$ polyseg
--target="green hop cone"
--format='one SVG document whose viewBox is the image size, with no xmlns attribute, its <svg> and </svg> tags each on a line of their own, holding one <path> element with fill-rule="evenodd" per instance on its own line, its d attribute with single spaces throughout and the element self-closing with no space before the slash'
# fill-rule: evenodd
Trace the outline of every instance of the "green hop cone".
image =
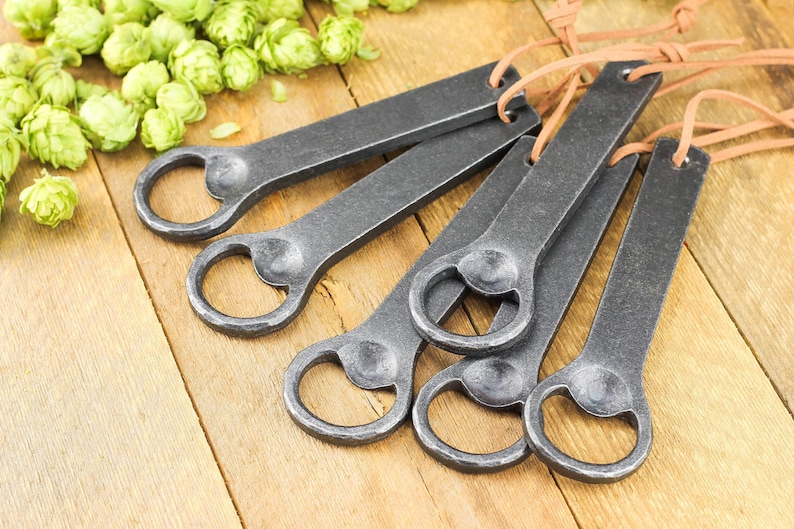
<svg viewBox="0 0 794 529">
<path fill-rule="evenodd" d="M 369 0 L 325 0 L 326 4 L 330 1 L 336 15 L 351 16 L 356 12 L 366 11 L 370 4 Z"/>
<path fill-rule="evenodd" d="M 38 100 L 38 94 L 29 81 L 23 78 L 10 76 L 11 77 L 0 78 L 0 116 L 4 116 L 14 124 L 18 124 L 23 117 L 31 110 Z"/>
<path fill-rule="evenodd" d="M 173 111 L 166 108 L 155 108 L 146 112 L 141 125 L 141 142 L 148 148 L 152 148 L 159 152 L 163 152 L 180 144 L 186 131 L 185 125 L 182 119 Z"/>
<path fill-rule="evenodd" d="M 38 60 L 38 57 L 34 48 L 18 43 L 6 43 L 0 46 L 0 77 L 5 76 L 25 77 Z"/>
<path fill-rule="evenodd" d="M 235 44 L 225 50 L 221 59 L 221 71 L 224 85 L 228 88 L 240 91 L 245 91 L 250 89 L 262 76 L 262 70 L 259 64 L 258 57 L 255 51 L 244 46 Z"/>
<path fill-rule="evenodd" d="M 62 176 L 51 176 L 46 169 L 42 169 L 42 177 L 34 180 L 34 184 L 22 190 L 19 197 L 21 203 L 18 211 L 22 214 L 30 214 L 37 223 L 55 228 L 63 221 L 72 218 L 78 202 L 78 191 L 76 185 L 70 178 Z"/>
<path fill-rule="evenodd" d="M 138 115 L 134 108 L 112 93 L 101 95 L 92 95 L 80 106 L 79 116 L 86 136 L 93 146 L 105 152 L 114 152 L 125 148 L 135 137 L 137 133 Z"/>
<path fill-rule="evenodd" d="M 166 63 L 170 52 L 183 40 L 191 40 L 195 38 L 195 30 L 192 26 L 176 20 L 166 13 L 162 13 L 155 18 L 149 26 L 150 32 L 150 40 L 152 53 L 151 58 L 161 62 Z"/>
<path fill-rule="evenodd" d="M 155 106 L 154 100 L 159 88 L 170 81 L 170 76 L 165 65 L 158 61 L 150 61 L 134 66 L 124 77 L 122 81 L 121 92 L 122 97 L 133 104 L 139 115 L 143 115 L 148 110 Z"/>
<path fill-rule="evenodd" d="M 300 27 L 298 22 L 282 18 L 273 21 L 266 26 L 261 34 L 255 39 L 254 46 L 267 73 L 274 73 L 278 72 L 287 74 L 300 73 L 322 63 L 323 59 L 317 42 L 310 34 L 308 29 Z"/>
<path fill-rule="evenodd" d="M 386 8 L 388 12 L 397 13 L 404 12 L 409 10 L 415 6 L 418 2 L 418 0 L 378 0 L 378 4 Z"/>
<path fill-rule="evenodd" d="M 5 18 L 14 26 L 18 29 L 22 37 L 28 40 L 42 40 L 51 30 L 51 24 L 57 13 L 57 0 L 5 0 L 3 11 Z"/>
<path fill-rule="evenodd" d="M 159 12 L 157 7 L 147 0 L 103 0 L 103 10 L 106 20 L 108 28 L 113 28 L 114 26 L 130 22 L 136 22 L 146 26 Z"/>
<path fill-rule="evenodd" d="M 70 105 L 74 102 L 76 93 L 76 86 L 75 81 L 72 75 L 61 67 L 60 61 L 52 57 L 40 60 L 32 70 L 32 86 L 39 95 L 39 102 L 50 103 L 57 106 L 66 106 Z"/>
<path fill-rule="evenodd" d="M 180 80 L 176 80 L 165 84 L 158 89 L 156 96 L 156 103 L 157 107 L 171 110 L 175 113 L 182 119 L 184 123 L 190 123 L 198 121 L 205 117 L 207 110 L 206 104 L 203 97 L 189 81 Z"/>
<path fill-rule="evenodd" d="M 47 38 L 53 41 L 49 44 L 46 39 L 44 45 L 35 48 L 39 61 L 31 70 L 30 75 L 32 75 L 38 65 L 44 60 L 61 68 L 68 67 L 79 67 L 82 63 L 82 55 L 73 47 L 56 39 L 51 39 L 49 37 L 55 37 L 55 33 L 51 33 Z"/>
<path fill-rule="evenodd" d="M 154 0 L 153 4 L 162 11 L 169 14 L 176 20 L 183 22 L 198 21 L 202 21 L 207 18 L 213 9 L 212 0 Z"/>
<path fill-rule="evenodd" d="M 87 159 L 87 151 L 91 146 L 84 136 L 77 116 L 72 115 L 67 108 L 44 103 L 36 106 L 21 122 L 22 133 L 28 145 L 28 154 L 38 159 L 42 162 L 52 164 L 56 169 L 62 166 L 77 170 Z"/>
<path fill-rule="evenodd" d="M 102 13 L 96 8 L 85 6 L 70 6 L 61 9 L 53 22 L 54 32 L 58 41 L 68 44 L 82 54 L 88 55 L 96 53 L 100 50 L 105 40 L 108 36 L 108 30 Z"/>
<path fill-rule="evenodd" d="M 16 128 L 15 124 L 8 119 L 0 116 L 0 182 L 7 183 L 16 170 L 20 159 L 21 151 L 27 147 L 23 136 L 20 131 Z"/>
<path fill-rule="evenodd" d="M 116 75 L 123 75 L 136 65 L 149 60 L 151 53 L 151 47 L 149 40 L 150 30 L 137 22 L 128 22 L 115 26 L 101 49 L 101 56 L 109 70 Z"/>
<path fill-rule="evenodd" d="M 304 15 L 304 6 L 302 0 L 256 0 L 256 6 L 260 22 L 270 22 L 282 18 L 293 20 L 298 20 Z"/>
<path fill-rule="evenodd" d="M 326 61 L 333 64 L 345 64 L 354 57 L 361 46 L 364 27 L 363 22 L 357 18 L 346 16 L 335 17 L 327 16 L 318 27 L 318 40 L 321 53 Z"/>
<path fill-rule="evenodd" d="M 211 42 L 203 40 L 182 41 L 170 54 L 168 64 L 169 69 L 175 79 L 181 79 L 191 82 L 198 91 L 203 94 L 216 93 L 223 89 L 220 58 L 217 49 Z"/>
<path fill-rule="evenodd" d="M 203 28 L 206 35 L 218 48 L 224 49 L 234 44 L 249 45 L 255 33 L 257 22 L 257 12 L 254 3 L 249 0 L 221 0 L 216 5 L 211 15 L 204 21 Z"/>
</svg>

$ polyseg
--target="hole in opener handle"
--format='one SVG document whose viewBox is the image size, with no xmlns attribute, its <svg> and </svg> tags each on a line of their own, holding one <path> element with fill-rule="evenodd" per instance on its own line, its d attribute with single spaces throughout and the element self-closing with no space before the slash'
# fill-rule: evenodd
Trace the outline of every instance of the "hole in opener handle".
<svg viewBox="0 0 794 529">
<path fill-rule="evenodd" d="M 181 147 L 165 153 L 151 162 L 138 177 L 133 195 L 137 211 L 143 223 L 162 237 L 178 241 L 203 240 L 224 232 L 258 201 L 275 191 L 324 173 L 495 117 L 497 99 L 505 89 L 489 87 L 487 81 L 494 64 L 489 64 L 261 141 L 240 147 Z M 206 188 L 212 193 L 225 197 L 220 210 L 204 221 L 183 224 L 165 220 L 152 211 L 148 197 L 156 180 L 175 167 L 208 163 Z M 515 69 L 505 72 L 505 85 L 509 86 L 519 78 Z M 513 109 L 527 105 L 523 97 L 515 97 L 512 102 Z M 216 164 L 217 170 L 209 169 Z"/>
<path fill-rule="evenodd" d="M 525 411 L 525 426 L 528 440 L 538 451 L 538 457 L 550 467 L 576 479 L 599 482 L 616 481 L 636 470 L 648 456 L 651 443 L 651 418 L 643 387 L 642 373 L 647 355 L 709 163 L 709 156 L 693 146 L 689 152 L 689 163 L 678 169 L 671 158 L 678 142 L 662 137 L 656 144 L 614 261 L 588 337 L 580 355 L 570 364 L 540 383 L 528 398 Z M 619 416 L 627 418 L 637 429 L 637 447 L 625 458 L 609 465 L 595 465 L 574 459 L 553 446 L 545 435 L 540 407 L 547 396 L 564 394 L 570 397 L 586 412 L 599 417 Z"/>
<path fill-rule="evenodd" d="M 467 355 L 496 353 L 513 345 L 529 331 L 533 312 L 535 280 L 538 265 L 592 187 L 616 148 L 620 144 L 662 81 L 659 75 L 647 76 L 633 83 L 624 80 L 620 72 L 643 62 L 608 63 L 534 165 L 524 171 L 527 175 L 485 233 L 467 247 L 440 258 L 417 275 L 411 291 L 411 313 L 418 332 L 436 347 Z M 503 327 L 480 336 L 462 336 L 446 330 L 428 320 L 422 308 L 423 298 L 433 283 L 454 276 L 481 294 L 510 299 L 519 303 L 519 310 L 515 319 Z"/>
</svg>

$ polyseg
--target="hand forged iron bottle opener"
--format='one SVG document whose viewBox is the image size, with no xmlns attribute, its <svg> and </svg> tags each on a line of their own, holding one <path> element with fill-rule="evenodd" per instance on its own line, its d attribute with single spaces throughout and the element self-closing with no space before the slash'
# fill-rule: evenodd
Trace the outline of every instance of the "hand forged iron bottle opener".
<svg viewBox="0 0 794 529">
<path fill-rule="evenodd" d="M 312 177 L 332 171 L 496 116 L 496 103 L 500 95 L 520 77 L 512 67 L 505 74 L 500 88 L 489 87 L 488 78 L 495 64 L 489 64 L 409 91 L 255 143 L 237 147 L 185 146 L 172 149 L 152 160 L 138 177 L 133 192 L 134 205 L 142 222 L 161 237 L 177 241 L 190 241 L 210 238 L 226 231 L 251 207 L 269 194 Z M 198 222 L 180 223 L 164 219 L 151 208 L 150 195 L 157 181 L 170 171 L 183 166 L 204 167 L 206 191 L 221 202 L 219 209 L 209 217 Z M 511 100 L 510 109 L 527 103 L 521 94 Z"/>
</svg>

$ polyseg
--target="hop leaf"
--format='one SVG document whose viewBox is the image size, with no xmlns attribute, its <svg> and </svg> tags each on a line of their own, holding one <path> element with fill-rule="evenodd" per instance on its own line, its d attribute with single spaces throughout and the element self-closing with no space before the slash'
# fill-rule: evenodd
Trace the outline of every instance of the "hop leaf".
<svg viewBox="0 0 794 529">
<path fill-rule="evenodd" d="M 162 13 L 155 18 L 149 26 L 150 32 L 150 40 L 152 52 L 152 58 L 161 62 L 166 63 L 171 52 L 182 40 L 191 40 L 195 38 L 195 30 L 192 25 L 188 25 L 176 20 L 166 13 Z"/>
<path fill-rule="evenodd" d="M 87 159 L 87 150 L 91 146 L 83 135 L 78 118 L 70 113 L 65 107 L 51 105 L 46 103 L 38 105 L 22 119 L 21 125 L 23 134 L 28 145 L 28 153 L 43 162 L 50 163 L 56 168 L 63 166 L 73 169 L 80 167 Z"/>
<path fill-rule="evenodd" d="M 261 34 L 255 39 L 254 46 L 267 73 L 300 73 L 323 62 L 317 41 L 311 37 L 308 29 L 300 27 L 297 22 L 282 18 L 273 21 L 266 26 Z"/>
<path fill-rule="evenodd" d="M 249 45 L 255 33 L 257 21 L 257 15 L 255 6 L 251 0 L 221 0 L 216 5 L 211 15 L 204 22 L 203 29 L 210 40 L 221 49 L 227 48 L 233 44 Z"/>
<path fill-rule="evenodd" d="M 213 9 L 212 0 L 153 0 L 154 5 L 164 12 L 169 14 L 176 20 L 183 22 L 198 21 L 202 21 L 207 18 Z"/>
<path fill-rule="evenodd" d="M 257 0 L 257 8 L 259 20 L 265 22 L 270 22 L 282 18 L 293 20 L 298 20 L 303 16 L 304 12 L 303 0 Z"/>
<path fill-rule="evenodd" d="M 358 18 L 346 16 L 335 17 L 327 16 L 318 27 L 318 40 L 321 53 L 327 62 L 334 64 L 345 64 L 355 56 L 361 46 L 364 28 L 364 24 Z"/>
<path fill-rule="evenodd" d="M 170 54 L 168 64 L 170 71 L 175 79 L 181 79 L 191 82 L 200 93 L 204 94 L 220 92 L 223 88 L 220 59 L 217 48 L 207 40 L 192 40 L 190 41 L 182 41 Z"/>
<path fill-rule="evenodd" d="M 80 107 L 79 116 L 87 137 L 94 147 L 106 152 L 114 152 L 125 148 L 135 137 L 137 133 L 138 115 L 132 106 L 128 105 L 121 99 L 112 93 L 108 93 L 104 95 L 91 95 Z"/>
<path fill-rule="evenodd" d="M 4 116 L 16 125 L 33 108 L 39 97 L 37 92 L 29 81 L 20 77 L 8 76 L 10 77 L 0 78 L 0 116 Z"/>
<path fill-rule="evenodd" d="M 149 60 L 151 53 L 151 47 L 149 40 L 150 30 L 137 22 L 128 22 L 115 26 L 102 48 L 101 55 L 105 64 L 114 75 L 123 75 L 136 65 Z"/>
<path fill-rule="evenodd" d="M 186 130 L 184 123 L 180 117 L 174 112 L 166 108 L 156 108 L 147 111 L 141 125 L 141 139 L 144 145 L 148 148 L 152 148 L 159 152 L 164 151 L 179 145 L 181 143 Z"/>
<path fill-rule="evenodd" d="M 20 132 L 11 121 L 4 117 L 0 116 L 0 183 L 6 184 L 17 169 L 22 149 L 27 147 Z"/>
<path fill-rule="evenodd" d="M 228 88 L 240 91 L 245 91 L 251 88 L 262 76 L 262 71 L 258 61 L 258 57 L 255 51 L 239 44 L 235 44 L 226 49 L 223 54 L 221 61 L 221 71 L 224 85 Z"/>
<path fill-rule="evenodd" d="M 175 80 L 160 87 L 156 95 L 156 107 L 168 109 L 174 112 L 186 123 L 190 123 L 201 120 L 205 117 L 207 110 L 206 104 L 203 97 L 189 81 L 179 80 Z"/>
<path fill-rule="evenodd" d="M 39 40 L 44 38 L 51 30 L 51 24 L 57 13 L 57 0 L 6 0 L 3 7 L 3 12 L 7 20 L 18 29 L 22 37 L 28 40 Z"/>
<path fill-rule="evenodd" d="M 30 214 L 37 223 L 55 228 L 63 221 L 72 218 L 78 202 L 78 191 L 76 186 L 70 178 L 62 176 L 51 176 L 46 169 L 42 169 L 42 178 L 34 179 L 34 184 L 22 190 L 19 197 L 21 204 L 19 210 L 21 214 Z"/>
<path fill-rule="evenodd" d="M 122 81 L 121 92 L 122 97 L 134 105 L 139 115 L 143 115 L 148 109 L 153 108 L 155 104 L 154 100 L 159 88 L 170 81 L 170 76 L 165 65 L 158 61 L 149 61 L 135 66 L 124 76 Z"/>
<path fill-rule="evenodd" d="M 108 35 L 108 30 L 102 13 L 96 8 L 84 6 L 69 6 L 61 9 L 53 22 L 54 32 L 58 40 L 71 46 L 82 54 L 90 55 L 99 51 Z"/>
<path fill-rule="evenodd" d="M 148 24 L 159 12 L 158 8 L 153 5 L 149 0 L 104 0 L 103 5 L 103 10 L 107 23 L 107 27 L 112 28 L 117 25 L 123 24 L 129 22 L 137 22 L 143 25 Z"/>
<path fill-rule="evenodd" d="M 18 43 L 6 43 L 0 46 L 0 77 L 5 76 L 25 77 L 35 64 L 38 58 L 34 48 Z"/>
</svg>

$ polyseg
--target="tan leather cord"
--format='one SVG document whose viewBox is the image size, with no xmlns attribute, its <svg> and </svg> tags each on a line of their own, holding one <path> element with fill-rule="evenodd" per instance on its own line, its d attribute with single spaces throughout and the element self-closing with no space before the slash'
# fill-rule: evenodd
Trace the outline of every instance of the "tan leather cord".
<svg viewBox="0 0 794 529">
<path fill-rule="evenodd" d="M 654 141 L 659 137 L 680 128 L 682 131 L 681 140 L 673 158 L 674 163 L 680 167 L 685 161 L 686 155 L 691 145 L 702 147 L 742 137 L 769 128 L 781 126 L 794 130 L 794 109 L 789 109 L 782 112 L 776 112 L 761 104 L 744 96 L 723 90 L 712 89 L 702 91 L 692 98 L 687 105 L 683 121 L 662 127 L 639 142 L 624 145 L 618 149 L 608 165 L 613 165 L 626 156 L 633 153 L 648 153 L 652 151 Z M 764 115 L 766 119 L 757 120 L 738 125 L 729 125 L 696 121 L 695 117 L 700 104 L 707 99 L 723 100 L 750 108 Z M 715 163 L 751 153 L 794 146 L 794 138 L 785 138 L 781 139 L 766 139 L 730 147 L 711 154 L 711 162 Z M 695 137 L 694 129 L 710 129 L 714 132 Z"/>
<path fill-rule="evenodd" d="M 591 52 L 567 57 L 544 66 L 523 77 L 507 89 L 498 100 L 497 107 L 500 116 L 506 123 L 510 120 L 504 113 L 507 103 L 532 83 L 555 72 L 562 70 L 579 70 L 585 65 L 595 63 L 640 60 L 644 60 L 656 62 L 665 61 L 685 61 L 690 54 L 719 49 L 727 47 L 740 45 L 744 39 L 731 39 L 733 40 L 700 41 L 684 44 L 677 43 L 659 42 L 653 44 L 631 43 L 623 43 L 610 46 Z"/>
</svg>

